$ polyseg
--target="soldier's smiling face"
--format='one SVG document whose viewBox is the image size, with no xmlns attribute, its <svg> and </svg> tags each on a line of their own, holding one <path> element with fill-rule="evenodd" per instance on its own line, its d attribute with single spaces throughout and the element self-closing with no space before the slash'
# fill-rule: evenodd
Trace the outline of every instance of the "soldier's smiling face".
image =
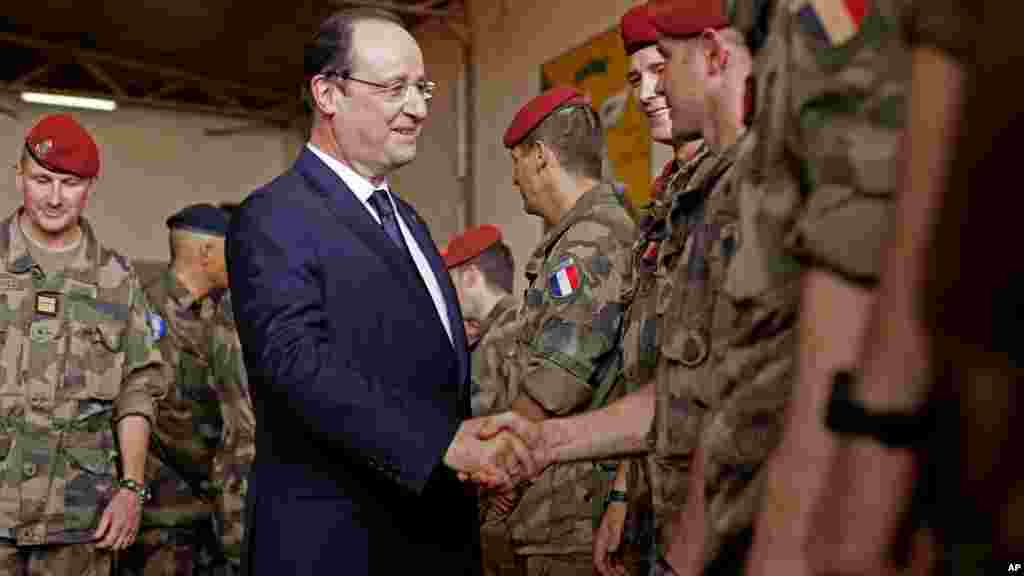
<svg viewBox="0 0 1024 576">
<path fill-rule="evenodd" d="M 675 39 L 662 37 L 658 42 L 657 49 L 667 63 L 657 84 L 656 93 L 665 97 L 670 108 L 671 127 L 674 141 L 687 141 L 700 137 L 702 132 L 705 104 L 706 69 L 699 39 Z"/>
<path fill-rule="evenodd" d="M 16 183 L 23 196 L 23 205 L 25 214 L 35 236 L 50 241 L 69 237 L 74 233 L 91 192 L 94 180 L 48 170 L 35 161 L 31 156 L 27 155 L 17 165 Z"/>
<path fill-rule="evenodd" d="M 630 66 L 627 79 L 632 89 L 633 96 L 638 106 L 647 117 L 650 128 L 651 137 L 654 141 L 665 144 L 672 144 L 672 126 L 670 116 L 670 107 L 664 95 L 656 93 L 656 86 L 665 66 L 665 59 L 658 51 L 657 47 L 653 45 L 641 49 L 633 53 L 630 57 Z"/>
</svg>

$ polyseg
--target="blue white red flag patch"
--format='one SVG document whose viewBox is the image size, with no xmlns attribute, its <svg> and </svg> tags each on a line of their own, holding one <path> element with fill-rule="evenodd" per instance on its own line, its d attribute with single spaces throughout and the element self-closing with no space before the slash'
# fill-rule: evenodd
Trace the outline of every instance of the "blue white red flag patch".
<svg viewBox="0 0 1024 576">
<path fill-rule="evenodd" d="M 581 275 L 578 267 L 575 261 L 570 255 L 561 260 L 556 270 L 549 275 L 549 291 L 554 298 L 559 299 L 564 299 L 570 297 L 579 289 L 581 282 Z"/>
<path fill-rule="evenodd" d="M 804 0 L 797 11 L 797 18 L 804 30 L 832 47 L 841 46 L 857 36 L 864 20 L 871 10 L 871 0 Z"/>
<path fill-rule="evenodd" d="M 146 311 L 146 319 L 150 332 L 150 336 L 153 342 L 159 341 L 167 332 L 167 328 L 166 321 L 159 315 L 149 311 Z"/>
</svg>

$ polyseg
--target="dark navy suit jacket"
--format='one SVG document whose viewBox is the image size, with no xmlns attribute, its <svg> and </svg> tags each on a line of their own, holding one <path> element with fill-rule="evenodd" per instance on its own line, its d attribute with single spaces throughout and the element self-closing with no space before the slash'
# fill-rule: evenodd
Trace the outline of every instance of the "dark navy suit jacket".
<svg viewBox="0 0 1024 576">
<path fill-rule="evenodd" d="M 411 206 L 395 197 L 398 211 L 426 256 L 446 298 L 454 345 L 450 341 L 412 258 L 400 251 L 340 178 L 306 148 L 290 170 L 252 194 L 239 206 L 228 234 L 228 266 L 234 309 L 256 412 L 256 456 L 250 477 L 247 503 L 248 531 L 243 565 L 251 576 L 334 574 L 479 574 L 480 564 L 475 497 L 441 461 L 461 421 L 469 416 L 469 369 L 466 339 L 454 289 L 426 226 Z"/>
</svg>

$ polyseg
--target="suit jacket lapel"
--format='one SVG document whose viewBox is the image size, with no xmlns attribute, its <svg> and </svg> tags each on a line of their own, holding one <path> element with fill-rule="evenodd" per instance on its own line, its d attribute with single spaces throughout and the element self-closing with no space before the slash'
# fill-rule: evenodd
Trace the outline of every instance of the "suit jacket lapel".
<svg viewBox="0 0 1024 576">
<path fill-rule="evenodd" d="M 328 167 L 308 149 L 304 149 L 297 161 L 295 167 L 312 185 L 312 189 L 318 194 L 325 198 L 328 209 L 392 269 L 396 278 L 404 282 L 407 288 L 426 291 L 413 262 L 395 246 L 379 224 L 374 220 L 341 178 Z"/>
<path fill-rule="evenodd" d="M 469 374 L 468 355 L 460 352 L 468 349 L 461 313 L 456 294 L 446 267 L 437 250 L 426 225 L 406 202 L 395 196 L 399 212 L 429 263 L 432 271 L 441 289 L 452 334 L 453 347 L 459 360 L 460 372 L 460 384 L 466 381 Z"/>
<path fill-rule="evenodd" d="M 325 198 L 328 209 L 393 270 L 395 277 L 404 283 L 407 289 L 418 292 L 436 318 L 436 310 L 432 298 L 415 264 L 410 257 L 398 250 L 378 222 L 374 220 L 341 178 L 305 147 L 294 167 L 310 183 L 314 192 Z M 427 259 L 444 295 L 449 321 L 452 331 L 452 343 L 458 360 L 460 385 L 465 386 L 469 371 L 467 354 L 461 352 L 467 349 L 466 338 L 457 299 L 445 266 L 438 253 L 425 226 L 406 203 L 392 194 L 401 216 Z M 444 328 L 439 318 L 437 328 L 444 334 Z"/>
</svg>

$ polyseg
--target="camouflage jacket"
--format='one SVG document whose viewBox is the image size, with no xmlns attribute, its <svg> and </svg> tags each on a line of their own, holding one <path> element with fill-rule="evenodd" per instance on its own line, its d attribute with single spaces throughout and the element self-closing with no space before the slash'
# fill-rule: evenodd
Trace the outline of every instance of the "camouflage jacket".
<svg viewBox="0 0 1024 576">
<path fill-rule="evenodd" d="M 472 413 L 474 417 L 487 415 L 509 410 L 512 402 L 518 392 L 517 386 L 519 382 L 516 339 L 520 324 L 517 320 L 520 306 L 518 299 L 509 295 L 499 301 L 481 324 L 480 329 L 481 337 L 471 353 L 472 389 L 471 397 Z"/>
<path fill-rule="evenodd" d="M 648 462 L 656 524 L 663 539 L 666 535 L 660 529 L 685 503 L 689 464 L 698 441 L 704 412 L 714 405 L 722 391 L 714 389 L 708 376 L 713 345 L 712 333 L 727 322 L 719 309 L 721 284 L 736 244 L 736 207 L 729 173 L 739 148 L 745 140 L 741 140 L 718 155 L 705 157 L 689 180 L 677 179 L 673 184 L 665 222 L 666 236 L 659 251 L 658 268 L 666 277 L 658 291 L 655 312 L 659 319 L 657 362 L 654 377 L 656 393 L 654 422 L 651 432 L 653 452 Z"/>
<path fill-rule="evenodd" d="M 0 385 L 3 391 L 0 400 L 0 537 L 19 545 L 89 542 L 116 485 L 120 463 L 116 441 L 116 422 L 127 415 L 141 415 L 152 421 L 157 413 L 154 399 L 164 396 L 167 386 L 162 357 L 153 343 L 147 302 L 132 268 L 122 256 L 100 245 L 87 221 L 80 221 L 84 244 L 76 260 L 62 271 L 48 275 L 32 259 L 18 224 L 19 210 L 0 225 L 0 254 L 5 266 L 0 278 L 0 344 Z"/>
<path fill-rule="evenodd" d="M 240 346 L 230 313 L 229 295 L 225 293 L 218 298 L 212 295 L 196 300 L 169 268 L 146 289 L 149 299 L 157 310 L 164 330 L 158 344 L 173 373 L 171 390 L 160 405 L 160 413 L 153 431 L 152 447 L 146 473 L 151 480 L 155 498 L 144 507 L 143 526 L 186 526 L 216 511 L 223 544 L 227 552 L 237 554 L 241 541 L 241 514 L 248 469 L 254 453 L 254 418 Z"/>
<path fill-rule="evenodd" d="M 790 396 L 794 377 L 795 330 L 801 273 L 805 266 L 825 268 L 852 281 L 870 285 L 877 281 L 882 240 L 886 233 L 897 176 L 896 156 L 904 124 L 905 97 L 909 82 L 909 58 L 903 34 L 914 6 L 930 11 L 930 3 L 907 0 L 877 0 L 861 18 L 847 21 L 850 26 L 838 28 L 806 0 L 777 0 L 735 4 L 733 18 L 755 52 L 754 71 L 756 98 L 753 147 L 736 161 L 736 178 L 741 240 L 726 276 L 723 297 L 736 314 L 734 324 L 715 339 L 725 344 L 716 360 L 716 386 L 728 392 L 711 415 L 703 437 L 709 529 L 708 558 L 716 554 L 722 541 L 752 524 L 765 481 L 765 461 L 781 440 L 786 404 Z"/>
<path fill-rule="evenodd" d="M 616 388 L 616 394 L 630 393 L 652 382 L 657 359 L 658 309 L 658 294 L 667 290 L 672 276 L 671 271 L 659 266 L 660 244 L 668 238 L 666 218 L 671 202 L 669 187 L 681 193 L 686 184 L 704 161 L 710 157 L 710 149 L 702 143 L 691 158 L 682 164 L 675 159 L 668 162 L 652 187 L 651 201 L 643 208 L 631 254 L 635 293 L 625 315 L 622 348 L 623 358 L 622 385 Z M 654 527 L 652 501 L 649 482 L 650 471 L 657 466 L 655 453 L 644 457 L 633 458 L 628 477 L 628 511 L 623 534 L 623 542 L 638 543 L 649 541 Z"/>
<path fill-rule="evenodd" d="M 633 292 L 629 255 L 635 227 L 609 184 L 601 184 L 582 195 L 572 209 L 546 235 L 526 266 L 528 285 L 521 319 L 523 326 L 519 334 L 519 356 L 521 360 L 520 394 L 526 394 L 552 414 L 565 415 L 587 410 L 603 378 L 616 376 L 619 365 L 618 349 L 623 313 Z M 592 546 L 595 498 L 601 499 L 607 487 L 597 485 L 593 462 L 552 465 L 532 483 L 509 520 L 513 542 L 520 554 L 546 554 L 589 553 Z"/>
<path fill-rule="evenodd" d="M 638 227 L 631 257 L 633 274 L 636 290 L 626 314 L 623 342 L 623 373 L 627 391 L 632 391 L 651 381 L 657 357 L 658 294 L 666 290 L 671 277 L 671 270 L 665 270 L 659 256 L 661 243 L 667 239 L 669 229 L 666 220 L 672 197 L 666 197 L 666 191 L 670 187 L 681 193 L 690 179 L 710 155 L 710 149 L 704 143 L 686 163 L 681 165 L 675 159 L 669 162 L 654 186 L 651 203 L 647 207 Z"/>
</svg>

